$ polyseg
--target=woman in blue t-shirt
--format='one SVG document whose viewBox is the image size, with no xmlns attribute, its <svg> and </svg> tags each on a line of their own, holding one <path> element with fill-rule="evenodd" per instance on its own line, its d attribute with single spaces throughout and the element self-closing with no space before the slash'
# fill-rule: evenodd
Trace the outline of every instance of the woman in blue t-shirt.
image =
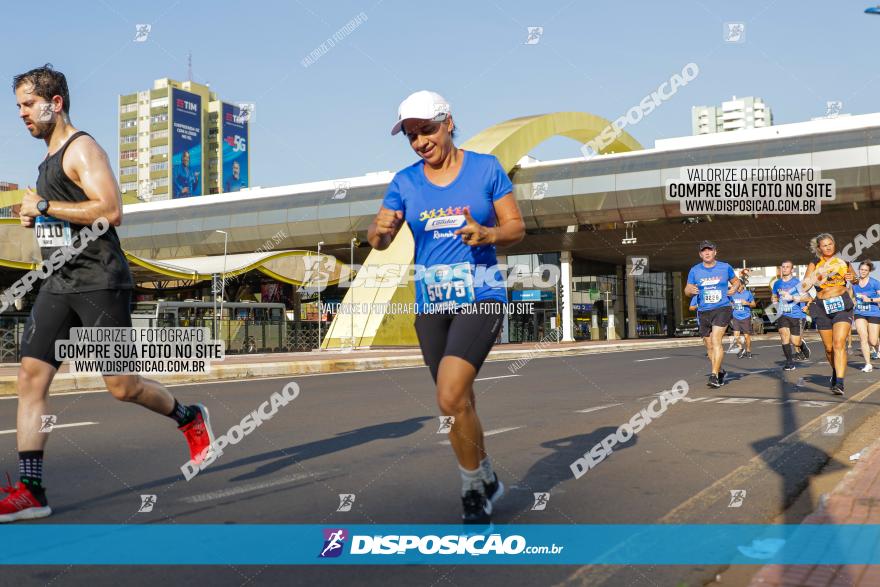
<svg viewBox="0 0 880 587">
<path fill-rule="evenodd" d="M 875 266 L 869 261 L 863 261 L 859 266 L 859 279 L 853 283 L 852 288 L 856 304 L 854 316 L 854 321 L 859 337 L 862 353 L 865 363 L 862 371 L 870 372 L 874 369 L 871 362 L 872 356 L 872 347 L 877 348 L 880 337 L 880 297 L 880 282 L 869 275 Z"/>
<path fill-rule="evenodd" d="M 437 402 L 443 415 L 453 417 L 449 438 L 459 464 L 462 481 L 463 522 L 475 524 L 489 524 L 493 506 L 504 490 L 486 454 L 482 428 L 475 409 L 474 381 L 503 324 L 503 305 L 507 301 L 506 284 L 497 266 L 495 246 L 510 246 L 522 240 L 526 228 L 512 192 L 512 184 L 496 157 L 458 149 L 453 142 L 454 123 L 447 100 L 433 92 L 419 91 L 402 101 L 392 135 L 402 131 L 420 160 L 398 172 L 389 185 L 381 207 L 367 234 L 372 247 L 381 251 L 390 246 L 405 220 L 413 234 L 415 249 L 416 308 L 415 326 L 422 354 L 436 384 Z"/>
</svg>

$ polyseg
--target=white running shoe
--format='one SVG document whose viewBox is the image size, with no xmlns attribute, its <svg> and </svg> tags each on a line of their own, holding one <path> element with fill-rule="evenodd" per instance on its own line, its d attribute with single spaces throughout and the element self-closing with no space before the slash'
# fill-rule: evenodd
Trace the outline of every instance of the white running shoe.
<svg viewBox="0 0 880 587">
<path fill-rule="evenodd" d="M 873 368 L 871 364 L 867 364 L 860 370 L 867 373 L 874 371 L 873 370 Z"/>
</svg>

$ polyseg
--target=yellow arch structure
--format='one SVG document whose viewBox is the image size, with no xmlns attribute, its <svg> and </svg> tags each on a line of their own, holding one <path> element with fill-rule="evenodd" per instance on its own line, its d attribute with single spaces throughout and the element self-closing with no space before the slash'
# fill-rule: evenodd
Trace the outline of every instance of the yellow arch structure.
<svg viewBox="0 0 880 587">
<path fill-rule="evenodd" d="M 512 119 L 487 128 L 464 143 L 460 148 L 476 152 L 495 155 L 506 172 L 510 172 L 519 160 L 535 147 L 554 136 L 564 136 L 583 143 L 590 141 L 612 123 L 608 119 L 582 112 L 559 112 Z M 350 346 L 408 346 L 417 344 L 412 317 L 408 315 L 369 313 L 337 314 L 322 344 L 324 348 Z M 349 308 L 363 307 L 364 303 L 409 305 L 414 302 L 414 288 L 411 281 L 404 287 L 360 287 L 348 289 L 343 302 Z M 390 247 L 384 251 L 372 250 L 360 271 L 377 272 L 380 265 L 393 264 L 404 268 L 412 265 L 414 254 L 414 241 L 408 226 L 404 225 Z M 621 132 L 612 143 L 603 148 L 600 152 L 623 152 L 643 149 L 639 142 L 627 133 Z"/>
</svg>

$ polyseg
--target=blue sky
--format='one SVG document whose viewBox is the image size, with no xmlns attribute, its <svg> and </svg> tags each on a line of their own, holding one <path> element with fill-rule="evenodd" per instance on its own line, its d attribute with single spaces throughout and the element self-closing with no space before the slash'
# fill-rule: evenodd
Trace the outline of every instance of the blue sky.
<svg viewBox="0 0 880 587">
<path fill-rule="evenodd" d="M 151 87 L 157 77 L 186 78 L 186 53 L 193 52 L 194 81 L 208 82 L 223 100 L 256 103 L 250 138 L 252 185 L 271 186 L 358 175 L 371 171 L 396 170 L 415 160 L 404 139 L 389 136 L 399 102 L 413 90 L 437 90 L 451 102 L 462 141 L 489 126 L 517 116 L 572 110 L 616 118 L 690 61 L 699 64 L 700 76 L 628 131 L 646 147 L 658 138 L 689 135 L 691 106 L 718 103 L 733 96 L 758 95 L 770 103 L 777 124 L 801 121 L 824 114 L 826 100 L 842 100 L 844 112 L 859 114 L 879 111 L 880 73 L 876 63 L 880 17 L 862 14 L 869 1 L 742 1 L 728 4 L 710 0 L 612 2 L 601 0 L 565 2 L 450 1 L 430 4 L 400 1 L 286 2 L 224 2 L 157 0 L 149 2 L 87 1 L 75 6 L 54 0 L 41 2 L 32 22 L 20 21 L 4 29 L 0 42 L 3 58 L 0 73 L 4 79 L 49 61 L 69 77 L 73 124 L 92 133 L 117 160 L 117 95 Z M 14 97 L 7 84 L 9 110 L 0 120 L 0 180 L 34 185 L 45 145 L 31 138 L 16 115 Z M 361 12 L 368 19 L 309 67 L 302 67 L 302 59 Z M 533 151 L 541 159 L 579 156 L 579 144 L 559 137 Z M 745 42 L 725 44 L 722 34 L 725 22 L 745 22 Z M 133 43 L 136 23 L 153 25 L 147 42 Z M 545 27 L 539 44 L 525 45 L 529 25 Z"/>
</svg>

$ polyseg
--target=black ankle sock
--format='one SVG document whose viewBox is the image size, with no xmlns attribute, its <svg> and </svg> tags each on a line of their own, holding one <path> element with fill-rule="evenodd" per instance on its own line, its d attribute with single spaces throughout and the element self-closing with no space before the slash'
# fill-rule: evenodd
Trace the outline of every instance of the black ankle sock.
<svg viewBox="0 0 880 587">
<path fill-rule="evenodd" d="M 786 363 L 790 363 L 793 361 L 792 344 L 783 344 L 782 346 L 784 354 L 786 358 Z"/>
<path fill-rule="evenodd" d="M 20 480 L 31 488 L 42 488 L 43 451 L 23 451 L 18 453 L 19 461 L 19 472 Z"/>
<path fill-rule="evenodd" d="M 178 427 L 186 425 L 195 418 L 195 411 L 189 407 L 181 404 L 175 399 L 174 409 L 172 411 L 168 416 L 175 420 L 178 426 Z"/>
</svg>

